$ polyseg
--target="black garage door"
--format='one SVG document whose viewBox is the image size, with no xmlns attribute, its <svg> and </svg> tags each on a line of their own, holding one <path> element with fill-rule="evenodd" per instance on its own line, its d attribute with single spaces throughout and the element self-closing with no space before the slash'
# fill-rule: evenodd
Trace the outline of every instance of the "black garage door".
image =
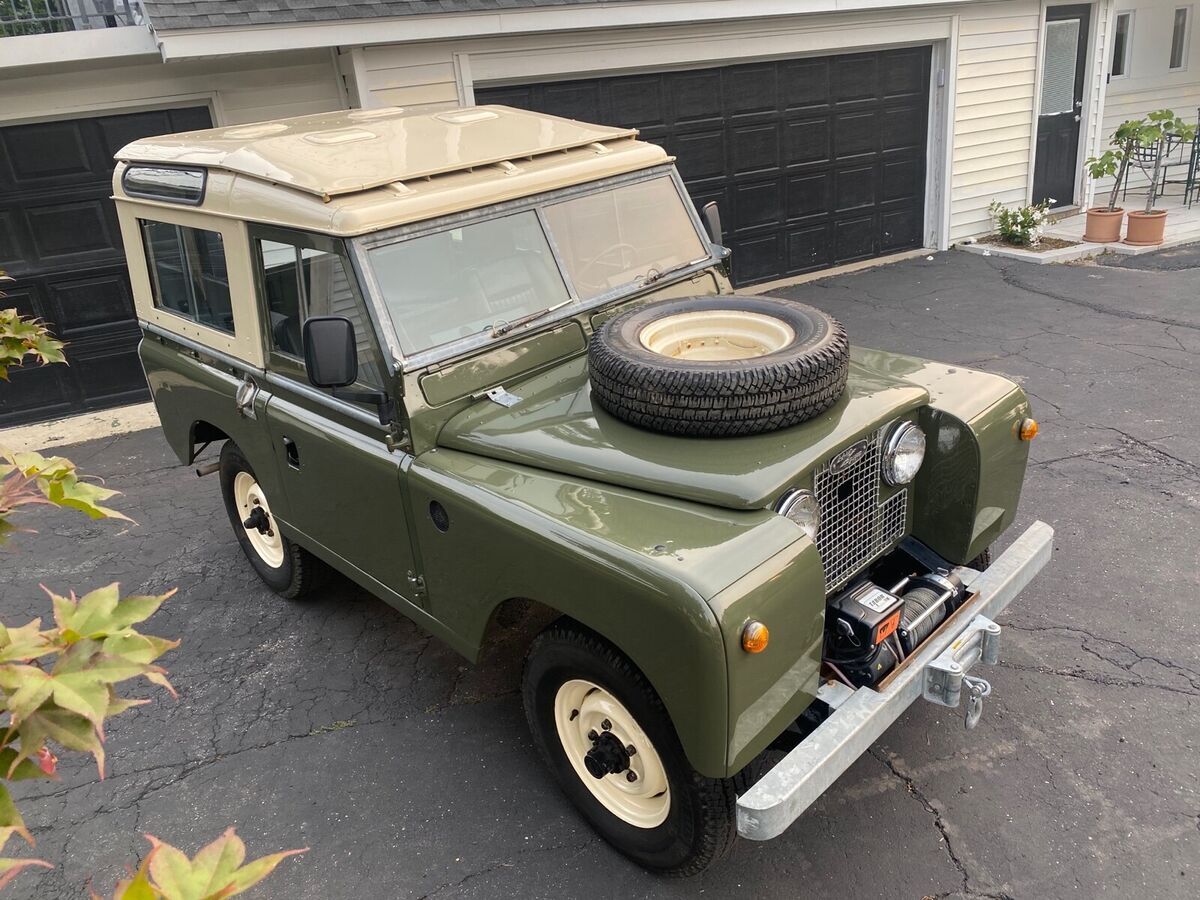
<svg viewBox="0 0 1200 900">
<path fill-rule="evenodd" d="M 930 48 L 922 47 L 691 70 L 492 88 L 475 88 L 476 102 L 515 106 L 598 123 L 637 127 L 645 140 L 663 145 L 678 158 L 677 165 L 698 208 L 712 199 L 720 203 L 737 284 L 745 285 L 923 246 Z"/>
<path fill-rule="evenodd" d="M 0 266 L 17 281 L 4 288 L 10 296 L 0 303 L 46 320 L 59 338 L 67 342 L 68 366 L 29 367 L 10 371 L 11 383 L 0 385 L 0 427 L 145 399 L 148 393 L 135 350 L 139 337 L 114 206 L 110 199 L 114 152 L 132 140 L 156 134 L 211 127 L 208 109 L 200 107 L 38 123 L 0 128 Z"/>
</svg>

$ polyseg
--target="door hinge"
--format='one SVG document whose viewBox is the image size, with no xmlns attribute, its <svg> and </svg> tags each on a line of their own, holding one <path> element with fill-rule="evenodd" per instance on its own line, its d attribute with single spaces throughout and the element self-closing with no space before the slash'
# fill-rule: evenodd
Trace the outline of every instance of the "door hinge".
<svg viewBox="0 0 1200 900">
<path fill-rule="evenodd" d="M 522 398 L 507 391 L 503 385 L 499 385 L 479 394 L 474 395 L 475 399 L 484 397 L 504 407 L 511 407 L 520 402 Z"/>
<path fill-rule="evenodd" d="M 425 585 L 425 581 L 422 575 L 417 574 L 412 570 L 407 571 L 407 579 L 414 593 L 414 598 L 422 597 L 426 594 Z"/>
</svg>

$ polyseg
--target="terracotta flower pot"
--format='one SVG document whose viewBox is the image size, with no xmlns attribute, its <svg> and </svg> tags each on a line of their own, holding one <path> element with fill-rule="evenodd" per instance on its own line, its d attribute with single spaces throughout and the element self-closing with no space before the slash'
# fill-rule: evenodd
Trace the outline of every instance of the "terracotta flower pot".
<svg viewBox="0 0 1200 900">
<path fill-rule="evenodd" d="M 1083 236 L 1084 241 L 1107 243 L 1120 241 L 1122 222 L 1125 214 L 1123 208 L 1119 207 L 1110 210 L 1105 207 L 1088 208 L 1086 212 L 1086 227 Z"/>
<path fill-rule="evenodd" d="M 1167 214 L 1167 210 L 1153 210 L 1149 212 L 1129 212 L 1128 217 L 1128 224 L 1126 237 L 1124 243 L 1131 245 L 1144 246 L 1156 245 L 1163 242 Z"/>
</svg>

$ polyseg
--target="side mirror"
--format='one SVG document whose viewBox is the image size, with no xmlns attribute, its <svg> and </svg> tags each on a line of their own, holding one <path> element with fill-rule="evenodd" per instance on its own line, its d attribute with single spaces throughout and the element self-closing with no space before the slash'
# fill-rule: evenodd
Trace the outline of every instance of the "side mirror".
<svg viewBox="0 0 1200 900">
<path fill-rule="evenodd" d="M 716 245 L 723 245 L 723 233 L 719 209 L 716 201 L 711 201 L 702 208 L 701 212 L 705 227 L 711 242 Z"/>
<path fill-rule="evenodd" d="M 356 341 L 353 323 L 348 318 L 337 316 L 318 316 L 309 318 L 303 323 L 302 336 L 306 367 L 309 380 L 314 386 L 322 388 L 341 388 L 352 384 L 358 379 L 358 365 Z"/>
</svg>

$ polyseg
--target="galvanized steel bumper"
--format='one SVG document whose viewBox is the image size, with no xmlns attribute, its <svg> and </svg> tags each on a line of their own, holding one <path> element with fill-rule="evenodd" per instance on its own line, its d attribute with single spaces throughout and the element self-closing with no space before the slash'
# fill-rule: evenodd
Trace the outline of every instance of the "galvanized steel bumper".
<svg viewBox="0 0 1200 900">
<path fill-rule="evenodd" d="M 1033 524 L 982 573 L 960 569 L 976 597 L 959 610 L 958 621 L 965 624 L 932 636 L 881 691 L 828 685 L 819 695 L 837 709 L 810 735 L 737 800 L 738 833 L 752 840 L 768 840 L 781 834 L 915 701 L 923 697 L 942 705 L 957 706 L 962 675 L 978 661 L 994 662 L 999 629 L 988 620 L 1003 611 L 1050 559 L 1054 529 L 1040 521 Z"/>
</svg>

